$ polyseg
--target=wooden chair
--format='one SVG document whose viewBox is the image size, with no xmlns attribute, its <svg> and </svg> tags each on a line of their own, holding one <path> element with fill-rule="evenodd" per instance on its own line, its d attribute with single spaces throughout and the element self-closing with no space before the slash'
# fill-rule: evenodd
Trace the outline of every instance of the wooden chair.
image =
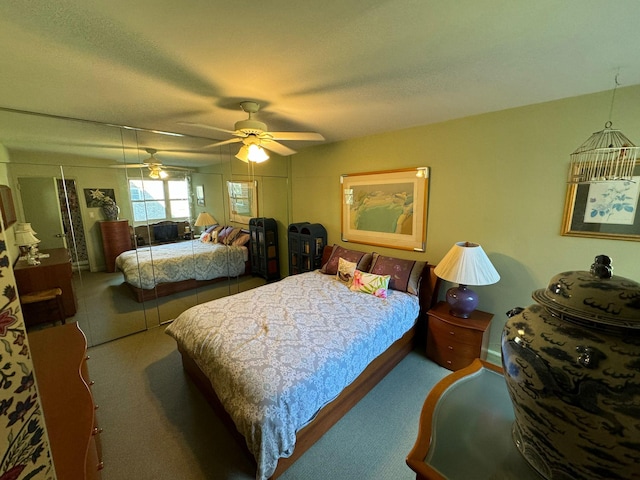
<svg viewBox="0 0 640 480">
<path fill-rule="evenodd" d="M 44 290 L 32 292 L 20 296 L 20 300 L 25 323 L 27 327 L 43 323 L 54 323 L 59 321 L 63 324 L 67 323 L 62 298 L 62 289 L 58 288 Z"/>
</svg>

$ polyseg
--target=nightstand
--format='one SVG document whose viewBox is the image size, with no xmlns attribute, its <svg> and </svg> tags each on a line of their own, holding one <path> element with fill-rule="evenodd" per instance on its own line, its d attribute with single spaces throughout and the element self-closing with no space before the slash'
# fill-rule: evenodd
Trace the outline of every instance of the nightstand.
<svg viewBox="0 0 640 480">
<path fill-rule="evenodd" d="M 427 312 L 428 317 L 427 338 L 427 356 L 440 365 L 451 370 L 458 370 L 471 364 L 475 358 L 486 359 L 490 323 L 494 315 L 477 309 L 467 318 L 459 318 L 449 314 L 449 305 L 445 302 L 439 302 L 436 306 Z"/>
</svg>

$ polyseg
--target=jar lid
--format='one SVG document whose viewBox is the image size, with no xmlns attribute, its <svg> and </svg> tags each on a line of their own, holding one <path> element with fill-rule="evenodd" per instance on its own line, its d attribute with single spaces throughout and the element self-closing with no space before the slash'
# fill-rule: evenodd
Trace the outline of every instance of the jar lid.
<svg viewBox="0 0 640 480">
<path fill-rule="evenodd" d="M 612 275 L 611 259 L 604 255 L 598 255 L 589 271 L 570 271 L 557 274 L 551 280 L 547 288 L 534 291 L 532 295 L 533 299 L 545 307 L 553 313 L 579 320 L 585 320 L 605 325 L 640 329 L 640 284 L 632 280 L 623 277 Z"/>
</svg>

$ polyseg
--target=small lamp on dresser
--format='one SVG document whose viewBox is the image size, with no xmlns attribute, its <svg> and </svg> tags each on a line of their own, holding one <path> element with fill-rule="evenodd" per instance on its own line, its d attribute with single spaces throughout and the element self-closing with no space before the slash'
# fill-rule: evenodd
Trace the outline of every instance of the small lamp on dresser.
<svg viewBox="0 0 640 480">
<path fill-rule="evenodd" d="M 27 259 L 28 263 L 31 265 L 39 265 L 37 245 L 41 240 L 35 237 L 36 232 L 31 227 L 30 223 L 19 223 L 15 233 L 15 244 L 19 247 L 21 256 Z"/>
<path fill-rule="evenodd" d="M 437 265 L 433 272 L 440 278 L 459 285 L 448 290 L 446 294 L 446 300 L 450 308 L 450 313 L 454 316 L 462 318 L 468 318 L 478 305 L 478 295 L 466 286 L 471 285 L 477 286 L 494 284 L 500 280 L 500 276 L 479 244 L 468 242 L 457 242 Z"/>
</svg>

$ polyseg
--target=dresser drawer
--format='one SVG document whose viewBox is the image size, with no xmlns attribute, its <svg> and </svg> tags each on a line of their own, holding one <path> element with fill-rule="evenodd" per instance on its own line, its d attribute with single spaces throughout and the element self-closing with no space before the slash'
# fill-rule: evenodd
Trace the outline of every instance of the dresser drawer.
<svg viewBox="0 0 640 480">
<path fill-rule="evenodd" d="M 476 345 L 479 347 L 482 341 L 483 332 L 451 324 L 430 315 L 428 322 L 428 334 L 429 336 L 433 335 L 438 337 L 438 341 L 447 342 L 456 342 L 471 345 Z"/>
</svg>

